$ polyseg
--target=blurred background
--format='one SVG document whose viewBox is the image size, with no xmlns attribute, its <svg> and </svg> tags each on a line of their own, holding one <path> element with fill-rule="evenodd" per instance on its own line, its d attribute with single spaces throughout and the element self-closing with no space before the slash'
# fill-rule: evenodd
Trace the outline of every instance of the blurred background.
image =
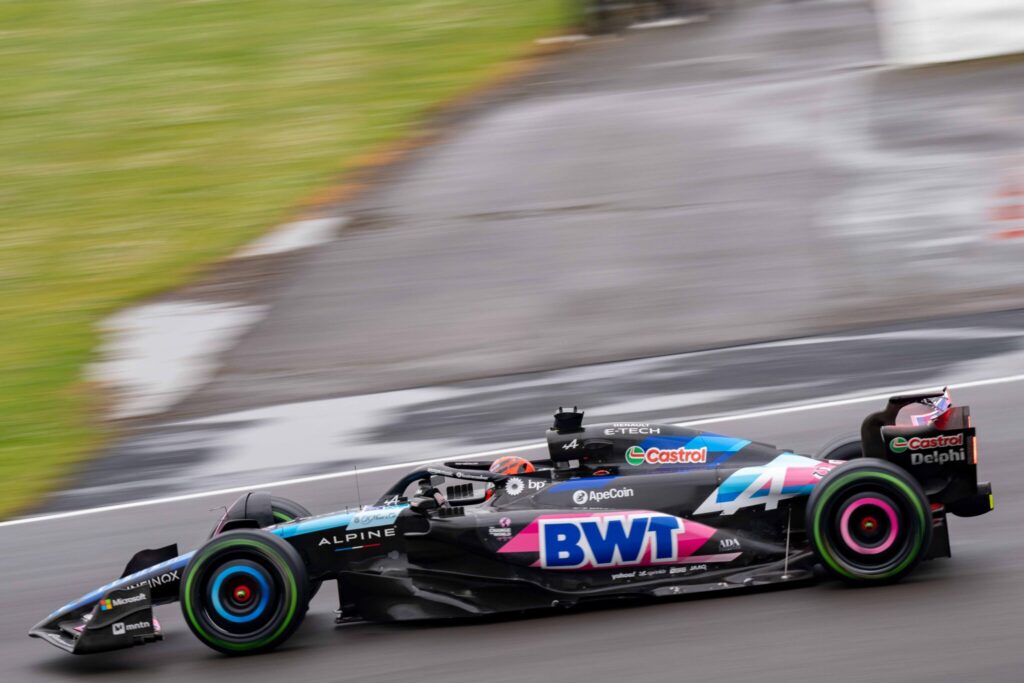
<svg viewBox="0 0 1024 683">
<path fill-rule="evenodd" d="M 709 423 L 812 452 L 833 433 L 853 431 L 873 394 L 954 383 L 988 410 L 987 442 L 1012 452 L 1024 348 L 1024 4 L 1017 0 L 86 0 L 4 0 L 0 16 L 0 518 L 64 512 L 171 496 L 201 500 L 4 527 L 6 589 L 4 634 L 20 640 L 39 615 L 36 597 L 67 581 L 65 556 L 89 556 L 89 519 L 104 519 L 120 559 L 148 543 L 138 526 L 193 542 L 195 520 L 224 497 L 217 490 L 279 482 L 318 512 L 353 500 L 352 470 L 532 446 L 557 405 L 581 405 L 591 418 Z M 897 680 L 963 680 L 966 674 L 938 608 L 923 632 L 897 597 L 886 615 L 915 645 L 864 641 L 879 622 L 868 612 L 832 629 L 805 607 L 761 649 L 698 664 L 733 681 L 774 670 L 781 680 L 821 680 L 820 638 L 832 637 L 850 680 L 883 680 L 857 654 L 865 647 L 906 673 L 908 651 L 929 652 L 932 662 Z M 1019 680 L 1019 655 L 1006 637 L 1024 624 L 994 593 L 956 593 L 965 621 L 990 623 L 977 680 Z M 573 642 L 538 642 L 528 623 L 458 632 L 483 652 L 511 642 L 541 653 L 524 668 L 489 680 L 540 678 Z M 977 557 L 1024 556 L 1015 529 L 997 525 L 967 545 L 967 572 L 983 573 Z M 0 648 L 15 680 L 78 676 L 83 670 L 46 665 L 9 643 Z M 633 677 L 641 664 L 596 655 L 573 670 L 592 681 Z M 368 681 L 400 676 L 371 646 L 354 665 Z M 445 633 L 386 635 L 425 657 Z M 88 557 L 75 570 L 79 578 L 105 582 L 111 558 Z M 991 460 L 998 488 L 1024 490 L 1009 461 Z M 753 624 L 694 606 L 721 634 Z M 129 677 L 142 665 L 126 653 L 125 665 L 92 665 L 91 673 Z M 194 643 L 168 650 L 168 676 L 209 675 L 173 659 Z M 1005 564 L 977 585 L 992 592 L 1020 566 Z M 315 656 L 308 680 L 336 680 L 331 661 Z M 824 591 L 814 599 L 855 614 L 857 601 Z M 608 615 L 573 624 L 600 641 Z M 792 660 L 772 661 L 791 637 L 803 643 Z M 657 629 L 676 628 L 675 613 L 652 611 Z M 787 608 L 767 597 L 760 617 L 769 621 Z M 444 663 L 427 670 L 461 681 Z M 776 422 L 760 418 L 823 409 Z"/>
</svg>

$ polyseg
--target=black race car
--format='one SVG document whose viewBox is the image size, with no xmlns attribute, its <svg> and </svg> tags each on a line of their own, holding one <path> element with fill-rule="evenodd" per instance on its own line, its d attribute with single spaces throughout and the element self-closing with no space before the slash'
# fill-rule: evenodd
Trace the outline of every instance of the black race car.
<svg viewBox="0 0 1024 683">
<path fill-rule="evenodd" d="M 375 505 L 313 517 L 297 503 L 258 492 L 244 494 L 224 515 L 204 546 L 180 556 L 175 546 L 138 552 L 129 562 L 122 577 L 58 609 L 29 632 L 75 655 L 107 651 L 162 639 L 152 606 L 178 600 L 192 633 L 210 647 L 233 655 L 268 650 L 284 642 L 302 622 L 310 599 L 324 580 L 337 581 L 340 619 L 402 620 L 462 617 L 576 605 L 583 602 L 628 597 L 654 598 L 812 581 L 815 565 L 852 584 L 896 582 L 923 560 L 950 555 L 946 516 L 977 516 L 993 509 L 991 485 L 978 482 L 976 438 L 968 407 L 952 407 L 946 393 L 891 397 L 885 410 L 867 416 L 859 438 L 844 440 L 812 458 L 758 442 L 668 425 L 623 423 L 582 426 L 582 412 L 559 410 L 547 435 L 549 458 L 526 464 L 517 475 L 490 472 L 490 462 L 453 462 L 412 472 L 396 482 Z M 908 424 L 896 419 L 918 403 L 932 407 L 930 413 L 912 415 Z"/>
</svg>

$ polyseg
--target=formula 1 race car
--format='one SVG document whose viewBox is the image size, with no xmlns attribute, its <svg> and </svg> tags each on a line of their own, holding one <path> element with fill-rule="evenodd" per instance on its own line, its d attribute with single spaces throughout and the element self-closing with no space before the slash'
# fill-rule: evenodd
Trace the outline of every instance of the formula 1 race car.
<svg viewBox="0 0 1024 683">
<path fill-rule="evenodd" d="M 310 599 L 325 580 L 337 581 L 340 619 L 401 620 L 465 617 L 574 605 L 613 598 L 658 598 L 813 581 L 815 565 L 850 584 L 877 584 L 902 579 L 923 560 L 950 555 L 946 515 L 976 516 L 994 509 L 990 483 L 978 483 L 976 438 L 968 407 L 953 407 L 946 392 L 891 397 L 886 408 L 865 418 L 859 437 L 838 443 L 812 458 L 762 443 L 669 425 L 622 423 L 582 426 L 583 412 L 559 410 L 547 435 L 549 458 L 519 464 L 513 474 L 491 471 L 492 462 L 451 462 L 406 474 L 373 505 L 314 517 L 294 502 L 257 492 L 245 494 L 224 514 L 204 546 L 179 556 L 175 546 L 141 551 L 131 559 L 120 578 L 54 611 L 29 633 L 74 654 L 102 652 L 162 639 L 152 606 L 179 600 L 187 625 L 204 644 L 229 654 L 265 651 L 283 643 L 302 623 Z"/>
</svg>

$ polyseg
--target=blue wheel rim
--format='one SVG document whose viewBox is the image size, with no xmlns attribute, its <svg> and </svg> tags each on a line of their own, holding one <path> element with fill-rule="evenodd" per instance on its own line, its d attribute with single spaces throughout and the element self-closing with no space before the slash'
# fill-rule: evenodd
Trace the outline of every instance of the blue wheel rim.
<svg viewBox="0 0 1024 683">
<path fill-rule="evenodd" d="M 233 623 L 247 623 L 261 617 L 269 601 L 270 587 L 266 578 L 259 572 L 249 566 L 233 566 L 229 565 L 218 572 L 210 591 L 211 601 L 218 616 Z M 239 616 L 231 613 L 223 607 L 220 597 L 220 590 L 224 580 L 237 574 L 245 574 L 255 578 L 260 587 L 260 599 L 258 605 L 251 613 Z"/>
</svg>

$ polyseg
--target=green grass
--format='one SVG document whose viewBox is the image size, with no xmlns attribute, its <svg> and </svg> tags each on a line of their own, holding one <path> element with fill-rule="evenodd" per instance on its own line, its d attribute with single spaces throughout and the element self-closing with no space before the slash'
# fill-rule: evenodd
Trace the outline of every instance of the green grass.
<svg viewBox="0 0 1024 683">
<path fill-rule="evenodd" d="M 22 509 L 73 471 L 74 465 L 104 442 L 96 397 L 82 385 L 82 371 L 97 349 L 97 322 L 118 308 L 183 283 L 211 262 L 285 219 L 302 199 L 331 182 L 357 156 L 408 134 L 428 109 L 487 79 L 502 62 L 524 53 L 534 37 L 550 33 L 565 20 L 566 0 L 4 0 L 0 10 L 0 517 Z"/>
</svg>

